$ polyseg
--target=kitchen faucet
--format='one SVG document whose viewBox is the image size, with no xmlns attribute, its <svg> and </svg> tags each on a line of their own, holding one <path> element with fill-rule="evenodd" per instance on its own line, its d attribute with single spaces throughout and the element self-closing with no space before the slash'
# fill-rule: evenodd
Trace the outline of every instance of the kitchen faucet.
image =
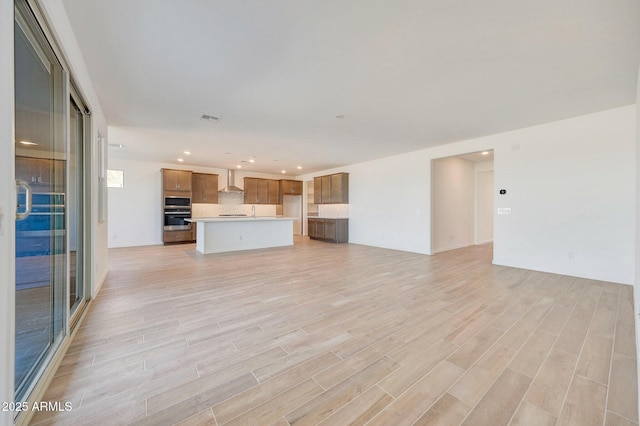
<svg viewBox="0 0 640 426">
<path fill-rule="evenodd" d="M 255 211 L 255 205 L 252 205 L 252 217 L 255 217 L 256 216 Z"/>
</svg>

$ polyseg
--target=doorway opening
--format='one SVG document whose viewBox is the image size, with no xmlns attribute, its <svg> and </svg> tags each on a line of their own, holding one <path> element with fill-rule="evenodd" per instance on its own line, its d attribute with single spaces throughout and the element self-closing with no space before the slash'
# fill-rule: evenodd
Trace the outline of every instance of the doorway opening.
<svg viewBox="0 0 640 426">
<path fill-rule="evenodd" d="M 431 252 L 436 253 L 474 245 L 493 243 L 493 229 L 494 173 L 493 150 L 486 150 L 432 160 L 432 199 L 431 203 L 432 215 Z"/>
</svg>

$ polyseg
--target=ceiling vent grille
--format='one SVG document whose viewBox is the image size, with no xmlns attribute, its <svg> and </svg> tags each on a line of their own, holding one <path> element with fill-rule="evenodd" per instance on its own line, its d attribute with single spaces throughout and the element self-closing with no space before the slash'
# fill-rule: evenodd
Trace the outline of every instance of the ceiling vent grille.
<svg viewBox="0 0 640 426">
<path fill-rule="evenodd" d="M 206 114 L 202 114 L 200 118 L 202 120 L 208 121 L 211 122 L 217 122 L 221 119 L 218 117 Z"/>
</svg>

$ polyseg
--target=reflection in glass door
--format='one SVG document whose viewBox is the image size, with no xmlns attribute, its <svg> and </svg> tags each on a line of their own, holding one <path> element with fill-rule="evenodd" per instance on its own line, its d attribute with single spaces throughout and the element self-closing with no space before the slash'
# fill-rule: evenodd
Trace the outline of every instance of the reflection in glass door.
<svg viewBox="0 0 640 426">
<path fill-rule="evenodd" d="M 67 266 L 66 229 L 67 199 L 65 178 L 67 165 L 67 145 L 65 137 L 65 73 L 24 1 L 17 1 L 15 12 L 15 159 L 16 179 L 22 182 L 18 194 L 18 210 L 22 219 L 16 220 L 16 237 L 15 376 L 16 401 L 24 401 L 65 334 L 65 290 Z"/>
</svg>

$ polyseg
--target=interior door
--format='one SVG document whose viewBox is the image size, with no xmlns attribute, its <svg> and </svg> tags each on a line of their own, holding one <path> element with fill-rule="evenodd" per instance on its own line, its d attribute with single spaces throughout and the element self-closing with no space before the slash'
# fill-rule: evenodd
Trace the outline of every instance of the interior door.
<svg viewBox="0 0 640 426">
<path fill-rule="evenodd" d="M 493 205 L 494 183 L 494 171 L 485 171 L 483 172 L 478 172 L 476 176 L 476 244 L 480 244 L 493 241 Z"/>
<path fill-rule="evenodd" d="M 25 3 L 17 1 L 15 13 L 15 104 L 16 176 L 21 176 L 17 199 L 19 215 L 16 219 L 15 290 L 15 401 L 25 401 L 65 334 L 65 289 L 67 269 L 66 225 L 67 201 L 64 178 L 67 164 L 67 143 L 65 135 L 65 73 Z"/>
</svg>

